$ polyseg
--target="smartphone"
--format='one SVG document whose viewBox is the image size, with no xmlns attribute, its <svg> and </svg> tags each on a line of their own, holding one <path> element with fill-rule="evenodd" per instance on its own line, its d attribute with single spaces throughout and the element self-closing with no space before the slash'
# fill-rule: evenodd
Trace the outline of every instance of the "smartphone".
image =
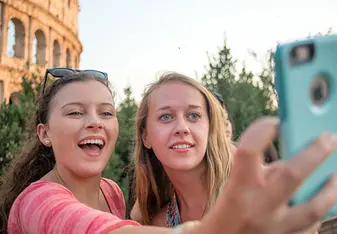
<svg viewBox="0 0 337 234">
<path fill-rule="evenodd" d="M 275 83 L 278 96 L 278 102 L 280 122 L 280 151 L 281 159 L 288 160 L 294 157 L 324 132 L 337 132 L 337 35 L 327 35 L 304 40 L 296 41 L 279 45 L 276 49 L 274 58 L 275 64 Z M 319 166 L 301 185 L 289 202 L 292 205 L 303 203 L 313 198 L 332 174 L 337 171 L 337 152 L 335 152 Z M 323 220 L 329 220 L 337 216 L 337 203 L 326 215 Z"/>
</svg>

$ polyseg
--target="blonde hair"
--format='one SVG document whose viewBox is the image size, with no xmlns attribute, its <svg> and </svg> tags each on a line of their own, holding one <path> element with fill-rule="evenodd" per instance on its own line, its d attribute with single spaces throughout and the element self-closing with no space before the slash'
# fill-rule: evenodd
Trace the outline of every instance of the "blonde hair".
<svg viewBox="0 0 337 234">
<path fill-rule="evenodd" d="M 136 116 L 136 127 L 135 146 L 133 158 L 133 162 L 135 167 L 136 187 L 135 195 L 139 203 L 139 209 L 141 217 L 140 221 L 143 225 L 147 225 L 151 224 L 151 219 L 169 202 L 173 195 L 173 187 L 161 164 L 155 155 L 152 149 L 148 149 L 143 145 L 142 138 L 143 132 L 146 127 L 146 123 L 148 112 L 148 105 L 150 96 L 153 91 L 163 84 L 174 81 L 178 81 L 189 85 L 200 91 L 206 101 L 208 115 L 210 124 L 209 129 L 209 135 L 205 158 L 206 169 L 204 178 L 206 182 L 209 197 L 208 208 L 213 206 L 218 195 L 228 180 L 231 164 L 231 153 L 229 140 L 226 136 L 226 132 L 225 119 L 227 119 L 227 114 L 213 94 L 197 81 L 193 79 L 178 73 L 171 72 L 162 75 L 157 82 L 150 84 L 144 93 L 143 98 L 139 106 Z"/>
</svg>

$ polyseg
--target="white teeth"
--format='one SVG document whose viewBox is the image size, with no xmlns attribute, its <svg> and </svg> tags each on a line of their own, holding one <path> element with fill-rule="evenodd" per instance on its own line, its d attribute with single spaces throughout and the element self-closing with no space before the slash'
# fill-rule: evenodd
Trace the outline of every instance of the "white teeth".
<svg viewBox="0 0 337 234">
<path fill-rule="evenodd" d="M 171 148 L 176 149 L 190 148 L 191 146 L 192 145 L 183 144 L 179 144 L 177 145 L 176 145 Z"/>
<path fill-rule="evenodd" d="M 104 144 L 103 140 L 97 139 L 86 139 L 88 140 L 84 140 L 80 142 L 79 141 L 79 145 L 91 144 L 95 144 L 102 145 Z"/>
</svg>

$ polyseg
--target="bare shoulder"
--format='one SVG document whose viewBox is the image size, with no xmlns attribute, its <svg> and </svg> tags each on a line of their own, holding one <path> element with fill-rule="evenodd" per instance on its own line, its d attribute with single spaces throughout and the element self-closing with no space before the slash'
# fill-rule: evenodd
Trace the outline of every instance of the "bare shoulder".
<svg viewBox="0 0 337 234">
<path fill-rule="evenodd" d="M 165 219 L 166 217 L 167 206 L 166 206 L 162 208 L 157 215 L 156 214 L 152 220 L 152 221 L 151 225 L 153 226 L 166 227 Z"/>
</svg>

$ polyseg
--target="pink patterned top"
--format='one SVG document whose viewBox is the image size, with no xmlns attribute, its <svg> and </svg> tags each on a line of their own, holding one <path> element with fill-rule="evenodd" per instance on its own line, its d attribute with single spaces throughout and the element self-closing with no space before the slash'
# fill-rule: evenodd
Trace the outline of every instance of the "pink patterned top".
<svg viewBox="0 0 337 234">
<path fill-rule="evenodd" d="M 65 233 L 102 234 L 122 226 L 129 225 L 133 225 L 138 226 L 139 224 L 130 220 L 123 220 L 125 216 L 125 204 L 123 195 L 120 189 L 116 183 L 110 180 L 102 178 L 100 186 L 103 193 L 109 206 L 111 213 L 104 212 L 93 209 L 84 204 L 79 202 L 69 190 L 59 184 L 44 180 L 40 180 L 33 183 L 24 190 L 16 199 L 11 209 L 8 222 L 8 233 L 11 234 L 36 234 Z"/>
</svg>

